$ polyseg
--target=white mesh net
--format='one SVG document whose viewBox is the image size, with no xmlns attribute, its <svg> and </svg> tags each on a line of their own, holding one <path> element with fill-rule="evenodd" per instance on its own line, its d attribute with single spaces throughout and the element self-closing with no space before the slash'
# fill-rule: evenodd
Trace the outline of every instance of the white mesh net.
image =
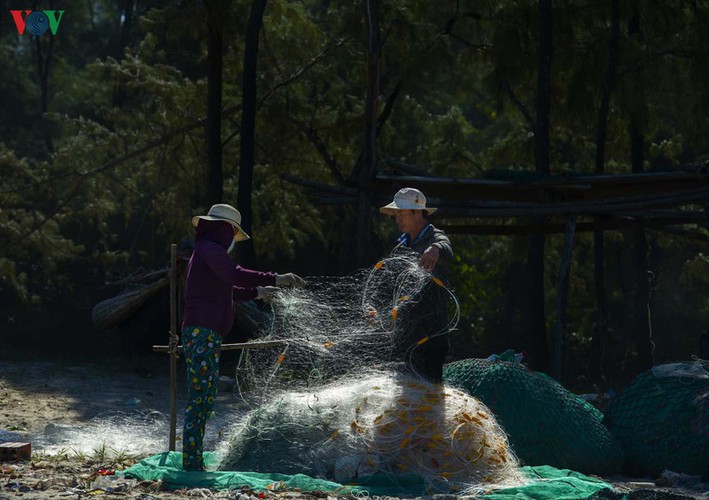
<svg viewBox="0 0 709 500">
<path fill-rule="evenodd" d="M 416 255 L 400 254 L 388 257 L 370 269 L 342 278 L 309 278 L 306 288 L 282 291 L 273 303 L 274 321 L 261 341 L 276 341 L 276 347 L 243 351 L 237 370 L 237 394 L 252 407 L 223 447 L 221 469 L 307 474 L 345 482 L 382 472 L 393 477 L 403 474 L 419 475 L 433 491 L 461 491 L 520 482 L 516 460 L 491 412 L 478 400 L 457 390 L 446 388 L 436 382 L 448 344 L 448 334 L 455 329 L 459 314 L 456 298 L 443 283 L 421 268 Z"/>
</svg>

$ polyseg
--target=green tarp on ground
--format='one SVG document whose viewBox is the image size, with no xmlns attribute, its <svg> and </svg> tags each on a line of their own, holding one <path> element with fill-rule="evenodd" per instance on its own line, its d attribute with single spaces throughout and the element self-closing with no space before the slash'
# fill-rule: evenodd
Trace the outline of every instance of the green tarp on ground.
<svg viewBox="0 0 709 500">
<path fill-rule="evenodd" d="M 182 455 L 178 452 L 164 452 L 145 459 L 122 472 L 124 476 L 142 480 L 161 480 L 166 488 L 170 489 L 193 488 L 208 488 L 217 490 L 230 489 L 237 489 L 243 486 L 249 486 L 255 490 L 277 489 L 282 490 L 294 490 L 298 489 L 303 492 L 318 490 L 329 491 L 343 490 L 343 486 L 337 483 L 302 475 L 287 475 L 275 473 L 238 472 L 226 471 L 188 472 L 182 470 Z M 217 459 L 213 453 L 205 452 L 204 457 L 205 464 L 208 469 L 216 467 Z"/>
<path fill-rule="evenodd" d="M 177 452 L 165 452 L 145 459 L 122 472 L 124 476 L 141 480 L 161 480 L 168 489 L 194 488 L 227 489 L 236 489 L 247 486 L 255 490 L 298 490 L 302 492 L 318 491 L 328 491 L 335 495 L 366 491 L 371 495 L 402 496 L 415 496 L 427 494 L 422 479 L 414 477 L 379 475 L 373 476 L 356 485 L 344 485 L 303 475 L 287 475 L 275 473 L 238 472 L 224 471 L 188 472 L 182 471 L 181 454 Z M 546 466 L 521 467 L 522 473 L 531 480 L 528 484 L 499 490 L 483 495 L 483 497 L 498 500 L 586 499 L 602 489 L 612 489 L 611 485 L 601 480 L 586 476 L 578 472 Z M 212 453 L 205 453 L 205 462 L 208 468 L 216 466 L 216 456 Z"/>
</svg>

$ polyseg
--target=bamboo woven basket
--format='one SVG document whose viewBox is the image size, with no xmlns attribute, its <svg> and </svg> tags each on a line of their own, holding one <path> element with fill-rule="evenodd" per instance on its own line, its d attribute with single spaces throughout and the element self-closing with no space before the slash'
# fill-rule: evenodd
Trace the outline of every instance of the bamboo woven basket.
<svg viewBox="0 0 709 500">
<path fill-rule="evenodd" d="M 92 320 L 95 326 L 102 329 L 108 329 L 116 327 L 131 317 L 147 300 L 158 292 L 163 287 L 169 283 L 169 275 L 149 284 L 145 285 L 125 291 L 111 298 L 105 300 L 95 305 L 92 311 Z"/>
</svg>

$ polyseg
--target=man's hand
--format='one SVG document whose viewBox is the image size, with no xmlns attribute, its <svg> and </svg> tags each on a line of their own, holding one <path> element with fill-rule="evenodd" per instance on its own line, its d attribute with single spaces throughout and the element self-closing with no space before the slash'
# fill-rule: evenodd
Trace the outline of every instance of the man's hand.
<svg viewBox="0 0 709 500">
<path fill-rule="evenodd" d="M 293 273 L 288 273 L 284 274 L 276 274 L 276 286 L 286 286 L 301 287 L 306 284 L 304 279 L 297 275 Z"/>
<path fill-rule="evenodd" d="M 432 245 L 427 248 L 423 253 L 421 257 L 419 262 L 422 267 L 427 271 L 432 272 L 439 258 L 440 251 L 438 247 Z"/>
<path fill-rule="evenodd" d="M 276 296 L 281 289 L 279 287 L 269 286 L 262 287 L 257 287 L 257 295 L 256 299 L 262 300 L 266 303 L 270 303 L 272 299 Z"/>
</svg>

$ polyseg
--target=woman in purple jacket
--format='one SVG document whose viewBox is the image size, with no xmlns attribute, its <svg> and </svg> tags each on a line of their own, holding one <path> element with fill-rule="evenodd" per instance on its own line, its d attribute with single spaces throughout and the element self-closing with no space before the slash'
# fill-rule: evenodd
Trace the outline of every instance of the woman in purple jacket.
<svg viewBox="0 0 709 500">
<path fill-rule="evenodd" d="M 191 471 L 204 470 L 203 453 L 203 440 L 207 421 L 211 414 L 216 398 L 219 373 L 219 362 L 221 339 L 230 332 L 234 321 L 233 301 L 245 301 L 255 299 L 270 300 L 280 288 L 276 286 L 304 286 L 304 280 L 293 273 L 280 274 L 250 270 L 234 264 L 228 255 L 236 243 L 250 238 L 240 227 L 241 215 L 234 207 L 224 204 L 218 204 L 211 207 L 207 216 L 195 216 L 191 222 L 196 228 L 195 249 L 189 262 L 185 286 L 182 332 L 182 343 L 187 366 L 188 395 L 183 432 L 183 469 Z"/>
</svg>

